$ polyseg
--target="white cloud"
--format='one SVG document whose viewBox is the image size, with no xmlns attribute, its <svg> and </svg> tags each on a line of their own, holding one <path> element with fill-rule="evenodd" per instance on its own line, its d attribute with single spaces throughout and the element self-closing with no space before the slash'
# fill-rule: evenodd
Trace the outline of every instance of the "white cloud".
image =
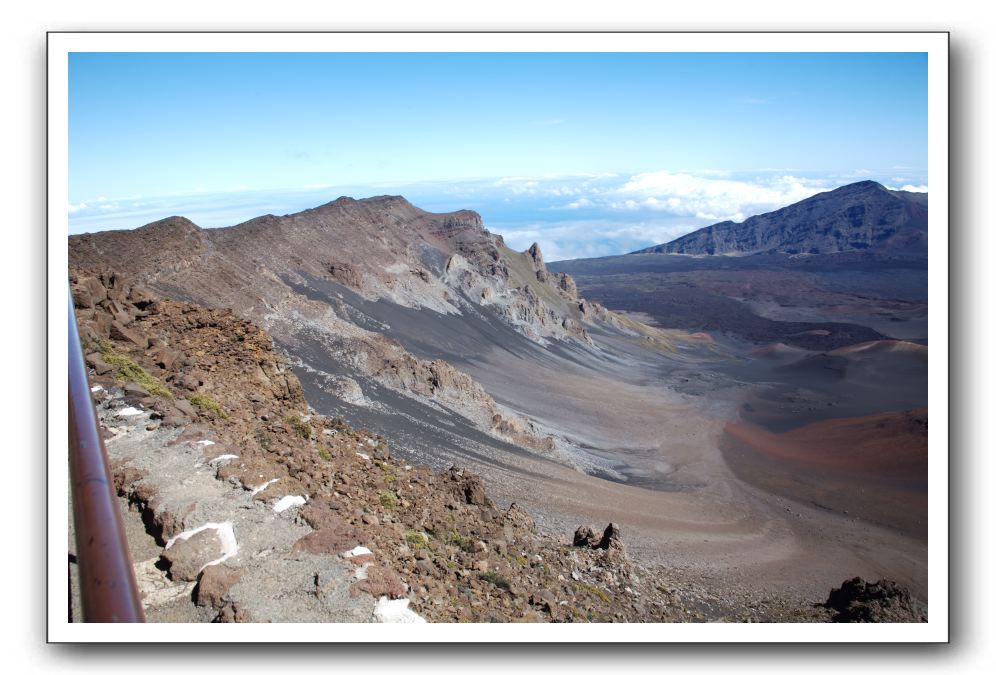
<svg viewBox="0 0 996 675">
<path fill-rule="evenodd" d="M 922 185 L 913 185 L 909 184 L 898 188 L 893 188 L 893 189 L 910 192 L 927 193 L 928 191 L 928 187 L 926 184 Z"/>
<path fill-rule="evenodd" d="M 658 171 L 634 175 L 615 192 L 620 198 L 606 203 L 608 209 L 628 211 L 644 210 L 670 213 L 676 215 L 720 220 L 725 219 L 742 220 L 745 214 L 756 214 L 782 207 L 806 198 L 826 189 L 821 183 L 788 175 L 742 180 L 706 176 L 684 172 Z"/>
<path fill-rule="evenodd" d="M 584 208 L 589 208 L 595 205 L 594 203 L 586 197 L 581 197 L 581 198 L 570 203 L 563 208 L 573 210 Z"/>
<path fill-rule="evenodd" d="M 81 203 L 77 204 L 68 204 L 68 213 L 75 213 L 87 209 L 88 205 L 85 203 Z"/>
</svg>

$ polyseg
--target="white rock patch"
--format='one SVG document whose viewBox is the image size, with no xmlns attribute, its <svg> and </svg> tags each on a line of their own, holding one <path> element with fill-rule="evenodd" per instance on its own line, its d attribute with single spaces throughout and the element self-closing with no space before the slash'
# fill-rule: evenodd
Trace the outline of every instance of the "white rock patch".
<svg viewBox="0 0 996 675">
<path fill-rule="evenodd" d="M 216 444 L 215 443 L 214 441 L 205 439 L 206 440 L 200 440 L 195 442 L 194 444 L 197 445 L 204 447 L 212 445 Z"/>
<path fill-rule="evenodd" d="M 409 599 L 405 598 L 393 600 L 388 599 L 386 596 L 381 596 L 378 601 L 374 611 L 374 617 L 379 621 L 383 623 L 426 623 L 425 619 L 420 616 L 408 608 L 409 603 Z"/>
<path fill-rule="evenodd" d="M 363 459 L 367 461 L 370 461 L 370 457 L 368 454 L 361 452 L 356 452 L 355 454 Z"/>
<path fill-rule="evenodd" d="M 144 411 L 138 409 L 130 406 L 120 410 L 116 413 L 118 417 L 124 417 L 142 415 Z"/>
<path fill-rule="evenodd" d="M 104 390 L 104 388 L 100 385 L 96 385 L 92 387 L 91 387 L 90 391 L 93 393 L 96 393 Z"/>
<path fill-rule="evenodd" d="M 366 555 L 371 554 L 372 556 L 372 551 L 368 548 L 364 546 L 357 546 L 353 549 L 345 552 L 340 555 L 345 558 L 350 558 L 362 555 Z"/>
<path fill-rule="evenodd" d="M 305 505 L 306 501 L 306 497 L 295 495 L 289 495 L 283 497 L 273 506 L 273 510 L 278 513 L 282 512 L 292 507 Z"/>
</svg>

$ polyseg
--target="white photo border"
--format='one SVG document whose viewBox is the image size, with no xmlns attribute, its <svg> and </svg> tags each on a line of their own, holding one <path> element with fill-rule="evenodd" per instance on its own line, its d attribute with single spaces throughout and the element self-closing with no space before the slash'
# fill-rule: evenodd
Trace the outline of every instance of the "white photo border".
<svg viewBox="0 0 996 675">
<path fill-rule="evenodd" d="M 48 34 L 48 189 L 47 193 L 48 251 L 48 532 L 48 642 L 221 642 L 244 643 L 316 642 L 569 642 L 866 643 L 949 642 L 949 344 L 949 221 L 949 105 L 948 32 L 414 32 L 53 32 Z M 76 624 L 67 622 L 68 593 L 64 553 L 68 535 L 67 468 L 63 443 L 68 415 L 64 390 L 68 366 L 64 325 L 68 296 L 66 273 L 68 266 L 68 55 L 72 52 L 345 52 L 920 52 L 928 55 L 928 167 L 931 215 L 928 262 L 929 342 L 933 355 L 928 364 L 930 435 L 928 466 L 928 552 L 929 622 L 922 624 L 340 624 L 331 632 L 327 624 Z"/>
</svg>

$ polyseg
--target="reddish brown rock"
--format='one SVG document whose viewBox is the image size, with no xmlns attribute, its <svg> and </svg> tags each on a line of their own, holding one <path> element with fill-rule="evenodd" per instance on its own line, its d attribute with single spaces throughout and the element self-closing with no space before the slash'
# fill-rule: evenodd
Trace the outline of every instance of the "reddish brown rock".
<svg viewBox="0 0 996 675">
<path fill-rule="evenodd" d="M 202 607 L 211 607 L 215 609 L 221 609 L 226 603 L 226 596 L 231 587 L 241 579 L 242 572 L 219 564 L 207 566 L 201 573 L 194 594 L 195 604 Z"/>
<path fill-rule="evenodd" d="M 146 476 L 146 472 L 140 469 L 130 466 L 120 465 L 113 470 L 113 478 L 115 487 L 118 494 L 123 496 L 129 493 L 134 484 Z"/>
<path fill-rule="evenodd" d="M 263 485 L 274 479 L 280 479 L 286 475 L 279 466 L 268 462 L 258 457 L 240 458 L 219 469 L 217 476 L 220 480 L 226 480 L 241 485 L 247 489 L 254 489 Z"/>
<path fill-rule="evenodd" d="M 111 339 L 118 341 L 129 343 L 143 350 L 148 346 L 148 339 L 141 333 L 137 330 L 126 328 L 119 320 L 111 320 L 109 335 Z"/>
<path fill-rule="evenodd" d="M 367 578 L 356 582 L 350 589 L 350 594 L 355 596 L 362 592 L 366 592 L 375 597 L 386 596 L 393 598 L 401 598 L 407 596 L 407 587 L 394 573 L 385 567 L 377 566 L 372 566 L 366 569 Z"/>
<path fill-rule="evenodd" d="M 238 603 L 226 603 L 221 609 L 213 622 L 220 623 L 249 623 L 253 622 L 252 616 L 248 610 Z"/>
<path fill-rule="evenodd" d="M 224 553 L 220 539 L 217 533 L 214 529 L 209 528 L 201 531 L 184 540 L 179 540 L 161 554 L 161 558 L 167 567 L 171 579 L 182 581 L 195 581 L 202 568 L 208 563 L 221 557 Z"/>
<path fill-rule="evenodd" d="M 296 553 L 308 553 L 316 555 L 336 555 L 347 551 L 366 543 L 368 539 L 366 535 L 360 531 L 345 523 L 339 524 L 341 525 L 312 532 L 300 538 L 292 547 L 291 552 Z"/>
<path fill-rule="evenodd" d="M 320 499 L 312 502 L 302 508 L 299 514 L 313 529 L 317 530 L 340 527 L 347 525 L 336 513 L 331 502 L 326 499 Z"/>
</svg>

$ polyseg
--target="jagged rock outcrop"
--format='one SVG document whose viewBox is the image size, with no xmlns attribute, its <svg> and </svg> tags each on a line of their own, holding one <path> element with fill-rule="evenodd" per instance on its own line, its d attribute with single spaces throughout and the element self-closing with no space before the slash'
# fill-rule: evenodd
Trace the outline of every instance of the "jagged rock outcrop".
<svg viewBox="0 0 996 675">
<path fill-rule="evenodd" d="M 928 207 L 926 194 L 889 190 L 874 181 L 863 181 L 825 192 L 772 212 L 748 218 L 740 223 L 725 221 L 693 232 L 668 243 L 640 250 L 634 253 L 671 253 L 705 255 L 761 253 L 822 254 L 849 251 L 875 251 L 884 253 L 925 256 L 927 247 Z"/>
</svg>

